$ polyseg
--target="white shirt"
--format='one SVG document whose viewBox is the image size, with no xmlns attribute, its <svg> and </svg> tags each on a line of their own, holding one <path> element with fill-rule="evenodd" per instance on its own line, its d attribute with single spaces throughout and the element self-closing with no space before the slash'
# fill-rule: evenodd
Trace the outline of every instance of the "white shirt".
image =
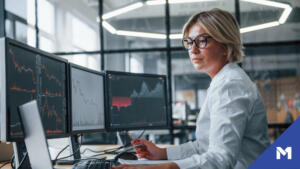
<svg viewBox="0 0 300 169">
<path fill-rule="evenodd" d="M 175 160 L 176 164 L 182 169 L 245 169 L 270 145 L 268 134 L 266 111 L 261 97 L 256 86 L 242 69 L 235 63 L 228 63 L 222 68 L 212 80 L 207 92 L 207 96 L 202 107 L 196 123 L 196 141 L 183 144 L 179 146 L 171 147 L 167 149 L 167 155 L 169 160 Z"/>
</svg>

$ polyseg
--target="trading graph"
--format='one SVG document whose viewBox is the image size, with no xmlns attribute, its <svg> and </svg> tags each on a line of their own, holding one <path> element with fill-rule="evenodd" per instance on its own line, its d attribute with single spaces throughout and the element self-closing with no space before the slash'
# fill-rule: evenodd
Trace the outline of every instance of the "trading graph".
<svg viewBox="0 0 300 169">
<path fill-rule="evenodd" d="M 34 99 L 38 100 L 39 107 L 44 128 L 48 136 L 66 132 L 66 117 L 67 113 L 66 102 L 66 67 L 65 63 L 47 57 L 30 50 L 13 45 L 8 45 L 6 57 L 6 63 L 7 95 L 7 109 L 9 122 L 8 123 L 8 129 L 9 137 L 13 139 L 23 136 L 20 120 L 17 111 L 18 106 Z"/>
<path fill-rule="evenodd" d="M 23 104 L 27 101 L 37 98 L 37 79 L 36 64 L 35 55 L 30 52 L 24 50 L 11 45 L 7 53 L 7 86 L 9 91 L 7 95 L 8 118 L 10 119 L 9 126 L 9 134 L 12 136 L 22 136 L 23 134 L 21 128 L 21 124 L 17 112 L 17 106 Z"/>
<path fill-rule="evenodd" d="M 41 109 L 41 115 L 45 130 L 46 130 L 46 134 L 51 135 L 62 133 L 66 132 L 66 103 L 65 94 L 66 88 L 65 84 L 66 80 L 66 70 L 65 63 L 56 60 L 45 56 L 38 55 L 36 56 L 38 67 L 40 73 L 39 80 L 39 101 Z"/>
<path fill-rule="evenodd" d="M 159 77 L 144 76 L 130 75 L 116 75 L 112 74 L 108 76 L 109 78 L 109 82 L 108 91 L 110 106 L 111 125 L 116 127 L 120 126 L 125 125 L 129 127 L 142 126 L 150 126 L 161 125 L 166 123 L 166 114 L 167 110 L 165 96 L 165 90 L 163 86 L 165 82 L 163 78 Z"/>
<path fill-rule="evenodd" d="M 24 65 L 24 62 L 21 63 L 23 63 L 22 65 L 20 64 L 19 63 L 16 59 L 16 57 L 12 49 L 9 49 L 8 51 L 10 56 L 10 60 L 12 63 L 15 70 L 19 73 L 27 73 L 31 74 L 32 82 L 32 83 L 36 84 L 36 82 L 34 68 L 30 67 L 27 66 L 29 65 Z"/>
<path fill-rule="evenodd" d="M 104 88 L 103 83 L 104 79 L 103 75 L 101 75 L 84 70 L 79 69 L 72 66 L 71 70 L 72 102 L 72 130 L 74 131 L 87 130 L 91 130 L 104 129 Z"/>
<path fill-rule="evenodd" d="M 44 128 L 46 130 L 46 134 L 50 135 L 54 134 L 63 133 L 65 129 L 65 117 L 61 115 L 60 111 L 61 111 L 64 109 L 60 103 L 62 102 L 61 98 L 41 97 L 41 115 Z"/>
</svg>

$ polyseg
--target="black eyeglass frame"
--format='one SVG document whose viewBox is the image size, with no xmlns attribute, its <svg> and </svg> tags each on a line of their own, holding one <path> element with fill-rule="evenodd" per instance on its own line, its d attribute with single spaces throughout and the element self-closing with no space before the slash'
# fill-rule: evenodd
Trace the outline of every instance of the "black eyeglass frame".
<svg viewBox="0 0 300 169">
<path fill-rule="evenodd" d="M 197 48 L 202 49 L 204 49 L 207 45 L 207 39 L 209 38 L 213 38 L 209 35 L 201 34 L 199 35 L 195 38 L 193 39 L 189 37 L 186 37 L 182 39 L 182 43 L 185 49 L 190 50 L 192 48 L 193 44 L 194 43 L 195 43 Z M 202 41 L 206 44 L 203 46 L 199 46 L 198 42 L 197 44 L 197 39 L 201 37 L 204 37 L 204 39 L 200 41 Z M 188 47 L 184 44 L 186 40 L 190 40 L 191 41 L 191 45 L 190 45 L 186 42 L 189 47 Z"/>
</svg>

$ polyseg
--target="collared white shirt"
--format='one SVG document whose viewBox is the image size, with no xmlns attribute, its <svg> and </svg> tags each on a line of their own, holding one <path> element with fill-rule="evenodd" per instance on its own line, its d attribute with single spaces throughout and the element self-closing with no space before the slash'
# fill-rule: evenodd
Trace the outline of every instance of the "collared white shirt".
<svg viewBox="0 0 300 169">
<path fill-rule="evenodd" d="M 182 169 L 245 169 L 270 145 L 268 134 L 266 111 L 261 97 L 256 86 L 242 69 L 235 63 L 228 63 L 222 68 L 212 80 L 207 92 L 207 96 L 202 107 L 196 122 L 196 141 L 187 143 L 177 146 L 171 147 L 167 149 L 167 155 L 169 160 L 176 160 L 177 165 Z"/>
</svg>

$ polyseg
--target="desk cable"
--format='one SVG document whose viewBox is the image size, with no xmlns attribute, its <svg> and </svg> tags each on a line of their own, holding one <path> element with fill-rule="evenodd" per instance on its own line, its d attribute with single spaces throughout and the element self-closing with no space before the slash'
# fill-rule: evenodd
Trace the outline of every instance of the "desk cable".
<svg viewBox="0 0 300 169">
<path fill-rule="evenodd" d="M 115 152 L 123 148 L 129 147 L 132 144 L 130 143 L 127 144 L 116 148 L 112 148 L 99 151 L 93 150 L 89 148 L 85 148 L 82 152 L 79 153 L 82 154 L 86 152 L 86 151 L 90 151 L 94 153 L 98 153 L 96 154 L 95 154 L 89 157 L 90 158 L 83 159 L 73 160 L 76 161 L 92 159 L 96 159 L 92 157 L 95 157 L 101 155 L 115 153 L 117 153 Z M 74 153 L 64 157 L 58 158 L 61 153 L 65 150 L 66 150 L 69 145 L 68 145 L 61 150 L 56 157 L 54 161 L 55 162 L 59 160 L 63 160 L 64 159 L 72 156 L 79 151 L 80 151 L 80 148 L 82 144 L 82 138 L 81 140 L 78 148 Z M 139 135 L 137 138 L 141 138 L 143 135 L 145 131 L 144 129 Z M 128 149 L 125 151 L 129 151 L 131 149 Z"/>
</svg>

